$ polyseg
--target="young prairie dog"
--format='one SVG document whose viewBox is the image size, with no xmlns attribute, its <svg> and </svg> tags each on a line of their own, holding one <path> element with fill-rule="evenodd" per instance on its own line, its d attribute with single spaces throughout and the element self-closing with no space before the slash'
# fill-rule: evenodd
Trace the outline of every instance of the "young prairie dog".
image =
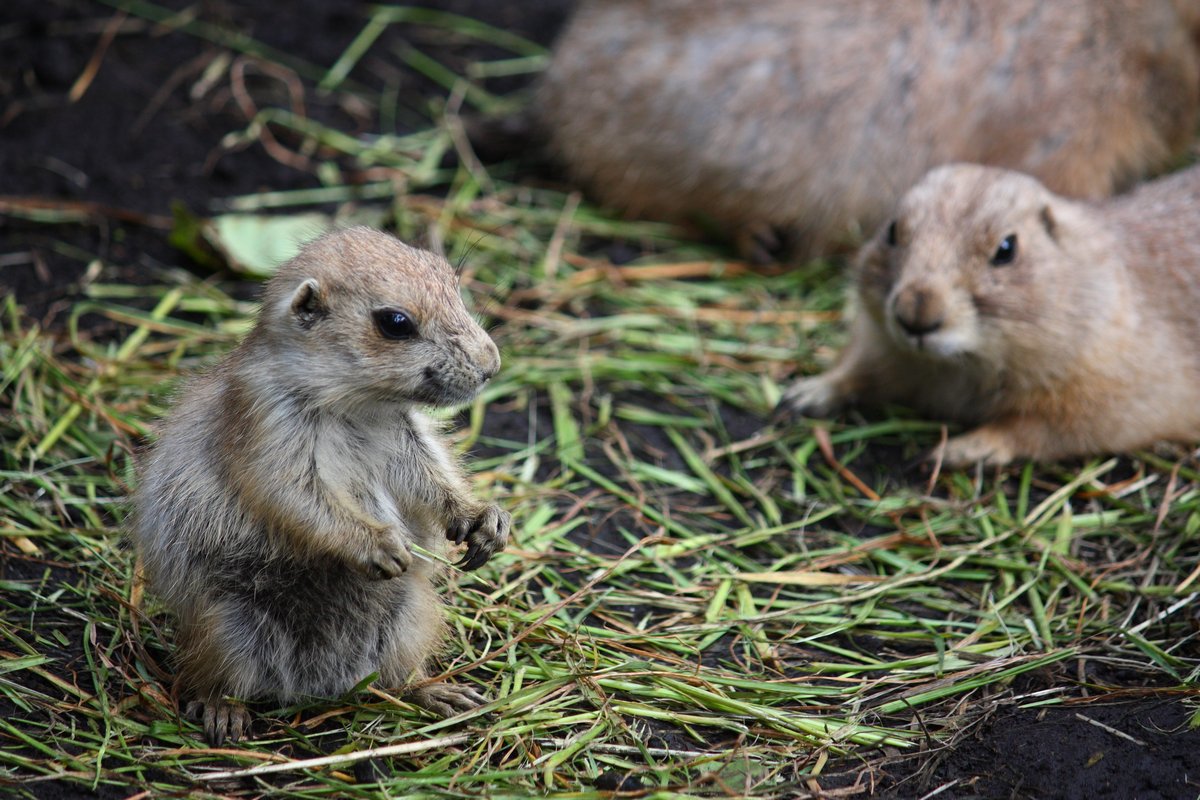
<svg viewBox="0 0 1200 800">
<path fill-rule="evenodd" d="M 982 461 L 999 464 L 1018 458 L 1044 459 L 1129 450 L 1160 440 L 1200 440 L 1200 165 L 1147 184 L 1130 194 L 1095 205 L 1055 195 L 1033 178 L 1014 172 L 965 164 L 934 169 L 901 200 L 895 218 L 862 248 L 857 261 L 856 310 L 849 342 L 831 371 L 793 384 L 780 404 L 779 415 L 825 416 L 850 403 L 903 403 L 932 416 L 979 426 L 948 441 L 943 459 L 952 466 Z"/>
<path fill-rule="evenodd" d="M 249 713 L 236 699 L 330 697 L 344 693 L 374 671 L 387 687 L 399 688 L 427 677 L 424 665 L 442 641 L 443 615 L 434 587 L 437 565 L 411 548 L 441 553 L 449 541 L 468 544 L 460 565 L 474 570 L 505 546 L 511 522 L 507 512 L 473 498 L 470 484 L 433 422 L 418 409 L 469 401 L 500 367 L 499 350 L 463 305 L 454 270 L 442 259 L 369 228 L 353 228 L 326 235 L 307 245 L 267 283 L 257 324 L 238 347 L 213 369 L 185 386 L 141 472 L 133 537 L 149 584 L 179 619 L 179 681 L 212 744 L 238 739 L 249 731 Z M 433 684 L 411 691 L 413 702 L 447 716 L 486 701 L 465 686 Z"/>
<path fill-rule="evenodd" d="M 1099 199 L 1168 164 L 1194 137 L 1200 100 L 1200 3 L 1195 0 L 958 0 L 938 3 L 927 0 L 585 0 L 553 49 L 533 106 L 558 160 L 602 202 L 636 215 L 678 220 L 701 218 L 725 227 L 745 246 L 770 242 L 769 230 L 785 231 L 800 257 L 823 254 L 876 229 L 901 195 L 933 166 L 954 161 L 983 163 L 1032 173 L 1056 193 Z"/>
</svg>

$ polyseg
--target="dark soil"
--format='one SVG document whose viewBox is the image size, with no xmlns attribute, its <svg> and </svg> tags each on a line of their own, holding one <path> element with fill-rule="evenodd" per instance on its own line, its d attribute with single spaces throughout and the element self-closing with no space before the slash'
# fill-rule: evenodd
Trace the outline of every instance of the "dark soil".
<svg viewBox="0 0 1200 800">
<path fill-rule="evenodd" d="M 917 776 L 902 781 L 895 789 L 895 797 L 921 796 L 945 786 L 939 797 L 964 798 L 1063 798 L 1071 800 L 1113 799 L 1160 800 L 1196 797 L 1200 792 L 1200 730 L 1187 730 L 1189 709 L 1168 700 L 1153 700 L 1130 704 L 1100 705 L 1083 704 L 1037 709 L 1015 709 L 994 716 L 949 752 L 933 756 Z"/>
<path fill-rule="evenodd" d="M 146 282 L 150 269 L 183 260 L 166 240 L 174 202 L 206 215 L 225 198 L 264 189 L 293 189 L 319 185 L 315 174 L 274 160 L 259 144 L 231 148 L 225 137 L 246 127 L 248 118 L 227 89 L 194 97 L 188 92 L 223 47 L 118 13 L 112 7 L 87 0 L 2 0 L 0 10 L 0 200 L 32 197 L 58 204 L 76 204 L 77 220 L 51 225 L 0 212 L 0 288 L 15 296 L 30 317 L 60 326 L 91 257 L 116 266 L 120 279 Z M 887 767 L 875 789 L 882 796 L 960 798 L 1195 798 L 1200 792 L 1200 733 L 1182 729 L 1191 713 L 1181 702 L 1147 693 L 1141 699 L 1118 705 L 1084 705 L 1003 712 L 980 724 L 954 748 Z M 191 9 L 199 21 L 249 33 L 262 42 L 323 69 L 329 67 L 360 29 L 370 4 L 355 0 L 163 0 L 170 10 Z M 573 4 L 572 0 L 418 0 L 550 43 Z M 394 80 L 401 101 L 395 126 L 417 125 L 427 104 L 442 91 L 385 57 L 364 59 L 349 78 L 369 88 Z M 376 47 L 381 54 L 412 45 L 452 67 L 481 55 L 482 46 L 421 26 L 393 26 Z M 300 76 L 307 114 L 350 132 L 383 132 L 378 114 L 349 102 L 340 94 L 318 95 L 311 78 Z M 489 414 L 490 435 L 513 441 L 527 438 L 527 413 Z M 74 102 L 67 95 L 101 45 L 106 28 L 116 31 L 87 90 Z M 42 783 L 25 787 L 32 796 L 50 798 L 79 796 L 70 784 Z M 731 414 L 726 425 L 735 438 L 759 423 Z M 601 789 L 638 789 L 615 774 L 597 782 Z M 254 87 L 264 97 L 283 88 L 258 75 Z M 889 454 L 882 467 L 911 468 L 907 455 Z M 497 93 L 520 88 L 521 80 L 509 79 L 488 86 Z M 25 577 L 12 561 L 0 566 L 0 577 Z M 62 622 L 75 628 L 68 640 L 79 641 L 82 623 L 64 615 Z"/>
<path fill-rule="evenodd" d="M 174 203 L 203 215 L 220 207 L 223 199 L 266 189 L 276 191 L 319 186 L 316 174 L 273 159 L 258 143 L 243 147 L 227 140 L 247 127 L 250 120 L 227 85 L 193 97 L 205 68 L 228 50 L 200 38 L 122 15 L 95 0 L 6 0 L 0 4 L 0 198 L 35 197 L 61 204 L 96 203 L 85 224 L 50 226 L 0 216 L 3 252 L 0 288 L 16 295 L 31 317 L 53 323 L 93 256 L 122 268 L 122 278 L 139 282 L 146 266 L 179 261 L 165 239 Z M 383 131 L 378 112 L 351 101 L 348 94 L 315 92 L 314 80 L 298 77 L 306 116 L 350 134 L 400 132 L 429 124 L 428 105 L 445 91 L 401 64 L 394 54 L 410 46 L 458 71 L 467 61 L 506 54 L 428 26 L 392 25 L 371 50 L 385 55 L 361 61 L 348 80 L 375 89 L 390 81 L 399 99 L 394 129 Z M 264 44 L 324 70 L 332 65 L 362 28 L 373 4 L 361 0 L 165 1 L 162 7 L 193 11 L 200 22 L 248 34 Z M 484 0 L 416 1 L 405 5 L 429 6 L 478 19 L 548 44 L 573 4 L 573 0 L 529 0 L 497 4 Z M 269 79 L 246 67 L 246 89 L 260 106 L 286 95 L 283 81 Z M 68 94 L 101 46 L 105 27 L 120 23 L 87 90 L 74 102 Z M 485 84 L 497 93 L 520 88 L 522 80 L 505 77 Z M 63 241 L 80 249 L 63 253 Z"/>
</svg>

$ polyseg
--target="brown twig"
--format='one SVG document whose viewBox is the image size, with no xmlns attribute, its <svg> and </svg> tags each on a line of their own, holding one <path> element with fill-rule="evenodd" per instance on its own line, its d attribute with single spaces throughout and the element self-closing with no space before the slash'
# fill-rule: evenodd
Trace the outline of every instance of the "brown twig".
<svg viewBox="0 0 1200 800">
<path fill-rule="evenodd" d="M 68 98 L 71 103 L 78 102 L 89 88 L 97 74 L 108 49 L 119 30 L 127 15 L 125 11 L 120 11 L 111 18 L 102 32 L 96 48 L 81 74 L 68 92 Z"/>
<path fill-rule="evenodd" d="M 823 456 L 831 467 L 845 480 L 857 489 L 862 495 L 874 502 L 881 500 L 880 496 L 837 459 L 833 451 L 832 444 L 828 431 L 823 426 L 814 426 L 813 435 Z"/>
</svg>

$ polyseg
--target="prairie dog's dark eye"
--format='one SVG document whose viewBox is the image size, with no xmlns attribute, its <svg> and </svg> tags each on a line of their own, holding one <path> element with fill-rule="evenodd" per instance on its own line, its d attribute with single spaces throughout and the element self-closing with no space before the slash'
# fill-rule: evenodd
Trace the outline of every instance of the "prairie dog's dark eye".
<svg viewBox="0 0 1200 800">
<path fill-rule="evenodd" d="M 888 226 L 886 232 L 886 242 L 888 246 L 895 246 L 898 240 L 897 233 L 897 224 L 896 220 L 892 220 Z"/>
<path fill-rule="evenodd" d="M 1001 266 L 1009 264 L 1015 259 L 1017 252 L 1017 234 L 1010 234 L 1003 239 L 997 248 L 990 262 L 994 266 Z"/>
<path fill-rule="evenodd" d="M 417 327 L 406 312 L 398 309 L 385 308 L 374 311 L 373 316 L 376 327 L 383 337 L 394 340 L 404 340 L 409 339 L 417 335 Z"/>
</svg>

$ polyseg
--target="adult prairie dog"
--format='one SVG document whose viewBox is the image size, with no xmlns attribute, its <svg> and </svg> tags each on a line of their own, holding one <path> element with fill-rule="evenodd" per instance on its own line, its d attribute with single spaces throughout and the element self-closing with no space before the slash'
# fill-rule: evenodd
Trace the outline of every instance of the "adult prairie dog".
<svg viewBox="0 0 1200 800">
<path fill-rule="evenodd" d="M 584 0 L 555 47 L 533 104 L 556 156 L 602 202 L 636 215 L 670 219 L 702 218 L 725 227 L 745 244 L 772 228 L 786 232 L 802 257 L 827 252 L 881 225 L 901 194 L 934 165 L 969 160 L 1033 174 L 1056 193 L 1083 198 L 1102 198 L 1167 164 L 1193 140 L 1200 103 L 1200 2 L 1193 0 L 955 0 L 949 3 L 918 0 Z"/>
<path fill-rule="evenodd" d="M 475 499 L 463 471 L 421 406 L 455 405 L 470 400 L 500 367 L 498 348 L 463 306 L 455 272 L 443 259 L 368 228 L 351 228 L 326 235 L 307 245 L 267 283 L 257 325 L 217 367 L 186 384 L 141 472 L 133 536 L 150 586 L 177 616 L 180 684 L 214 745 L 246 734 L 250 715 L 237 699 L 331 697 L 344 693 L 374 671 L 388 688 L 424 680 L 426 663 L 442 642 L 442 611 L 434 587 L 437 564 L 412 552 L 414 545 L 439 554 L 449 541 L 468 544 L 462 566 L 475 569 L 506 545 L 510 516 L 498 507 Z M 485 698 L 463 686 L 431 684 L 411 692 L 414 702 L 445 715 L 481 704 Z"/>
<path fill-rule="evenodd" d="M 849 342 L 832 370 L 792 385 L 780 406 L 780 415 L 824 416 L 849 403 L 903 403 L 932 416 L 979 426 L 948 441 L 943 458 L 953 466 L 979 461 L 1004 463 L 1016 458 L 1049 459 L 1138 448 L 1159 440 L 1200 441 L 1200 165 L 1147 184 L 1128 195 L 1097 204 L 1064 199 L 1025 174 L 973 165 L 947 165 L 933 170 L 901 200 L 893 218 L 863 247 L 857 261 L 856 312 Z"/>
</svg>

